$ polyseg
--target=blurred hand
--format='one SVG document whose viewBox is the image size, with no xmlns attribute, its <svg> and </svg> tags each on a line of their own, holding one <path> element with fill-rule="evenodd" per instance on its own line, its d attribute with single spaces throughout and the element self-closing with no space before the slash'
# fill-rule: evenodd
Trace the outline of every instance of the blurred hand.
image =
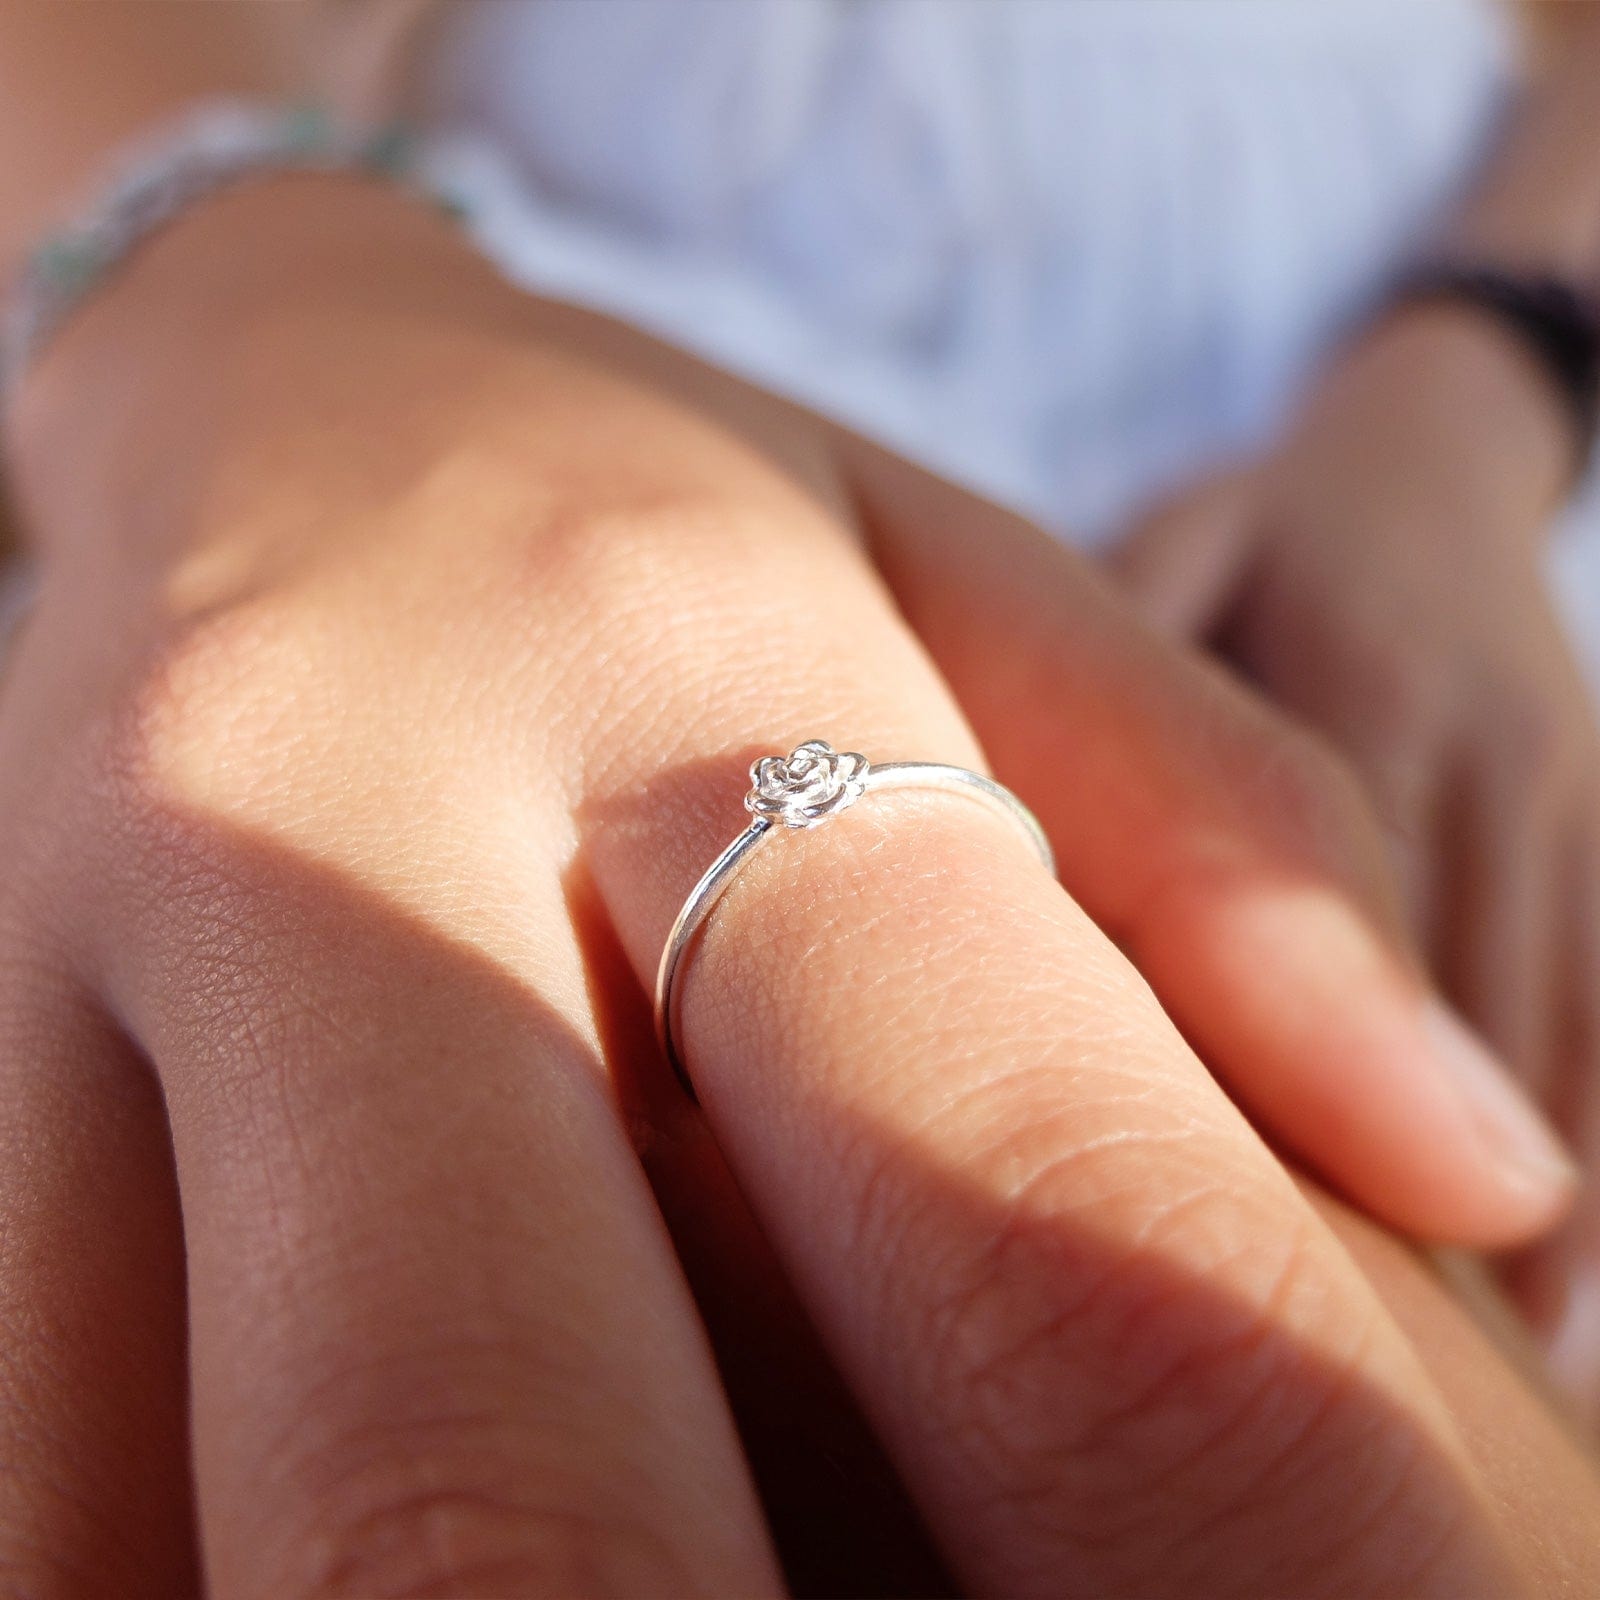
<svg viewBox="0 0 1600 1600">
<path fill-rule="evenodd" d="M 1475 312 L 1432 306 L 1399 313 L 1335 366 L 1285 446 L 1261 465 L 1204 483 L 1162 507 L 1116 552 L 1113 563 L 1150 615 L 1173 634 L 1210 644 L 1354 765 L 1386 824 L 1407 895 L 1410 929 L 1442 987 L 1541 1097 L 1591 1173 L 1586 1196 L 1561 1238 L 1514 1268 L 1528 1310 L 1550 1338 L 1555 1366 L 1592 1419 L 1600 1420 L 1600 1056 L 1600 745 L 1595 710 L 1546 589 L 1542 542 L 1559 487 L 1566 444 L 1563 420 L 1525 356 Z"/>
</svg>

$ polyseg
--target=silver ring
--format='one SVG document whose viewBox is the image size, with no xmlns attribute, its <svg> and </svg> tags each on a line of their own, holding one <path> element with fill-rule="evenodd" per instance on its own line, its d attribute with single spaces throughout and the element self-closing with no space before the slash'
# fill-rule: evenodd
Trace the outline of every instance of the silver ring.
<svg viewBox="0 0 1600 1600">
<path fill-rule="evenodd" d="M 777 828 L 798 829 L 814 827 L 841 813 L 869 791 L 908 787 L 940 789 L 995 802 L 1023 828 L 1046 868 L 1054 874 L 1054 854 L 1036 816 L 1010 791 L 981 773 L 957 766 L 923 762 L 871 763 L 857 752 L 837 752 L 822 739 L 801 743 L 788 757 L 764 756 L 749 768 L 752 786 L 743 803 L 754 819 L 715 860 L 691 890 L 669 932 L 659 964 L 655 989 L 655 1026 L 660 1047 L 683 1087 L 693 1098 L 694 1090 L 674 1040 L 673 1016 L 680 972 L 689 947 L 741 866 Z"/>
</svg>

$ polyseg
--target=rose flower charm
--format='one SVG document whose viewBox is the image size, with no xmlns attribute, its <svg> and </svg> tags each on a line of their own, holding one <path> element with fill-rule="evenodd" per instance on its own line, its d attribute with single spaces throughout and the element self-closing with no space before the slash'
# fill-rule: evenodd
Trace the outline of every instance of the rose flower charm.
<svg viewBox="0 0 1600 1600">
<path fill-rule="evenodd" d="M 858 752 L 836 752 L 826 741 L 812 740 L 799 745 L 787 758 L 770 756 L 757 760 L 749 770 L 753 786 L 745 799 L 745 808 L 754 815 L 793 828 L 808 827 L 844 809 L 863 794 L 869 762 Z"/>
</svg>

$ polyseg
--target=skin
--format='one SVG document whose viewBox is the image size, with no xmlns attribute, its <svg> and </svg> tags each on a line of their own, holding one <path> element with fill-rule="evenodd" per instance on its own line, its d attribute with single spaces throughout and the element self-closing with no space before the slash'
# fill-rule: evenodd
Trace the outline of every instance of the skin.
<svg viewBox="0 0 1600 1600">
<path fill-rule="evenodd" d="M 767 1244 L 759 1251 L 716 1210 L 717 1170 L 645 1051 L 642 991 L 681 893 L 728 833 L 745 763 L 824 708 L 844 745 L 983 761 L 950 683 L 1057 835 L 1066 876 L 1190 1010 L 1230 1017 L 1241 1086 L 1292 1060 L 1301 989 L 1182 957 L 1259 918 L 1344 960 L 1375 841 L 1290 735 L 1233 689 L 1136 631 L 1073 560 L 1008 518 L 612 327 L 513 295 L 434 218 L 365 186 L 292 179 L 221 198 L 156 241 L 53 347 L 12 419 L 22 503 L 48 535 L 42 597 L 5 683 L 1 804 L 16 851 L 5 899 L 7 1121 L 5 1299 L 29 1319 L 8 1344 L 2 1535 L 20 1587 L 182 1593 L 201 1564 L 211 1593 L 772 1593 L 779 1575 L 680 1260 L 708 1300 L 768 1250 L 957 1583 L 976 1592 L 1512 1594 L 1589 1583 L 1596 1482 L 1530 1391 L 1487 1346 L 1441 1374 L 1431 1338 L 1463 1319 L 1441 1298 L 1408 1331 L 1388 1303 L 1415 1263 L 1363 1271 L 1218 1086 L 1128 960 L 998 817 L 919 796 L 855 810 L 756 858 L 709 928 L 684 991 L 683 1037 L 710 1131 Z M 1004 606 L 1044 687 L 1097 673 L 1062 716 L 1060 739 L 1105 788 L 1022 771 L 1015 696 L 983 673 Z M 1404 963 L 1362 932 L 1366 1009 L 1403 1016 Z M 1285 836 L 1259 834 L 1227 784 L 1287 799 Z M 195 1496 L 140 1463 L 181 1459 L 186 1358 Z M 1170 771 L 1135 831 L 1119 772 Z M 155 348 L 142 331 L 177 292 L 194 315 Z M 1526 1480 L 1505 1484 L 1500 1457 L 1526 1432 L 1538 1439 Z M 1114 896 L 1155 849 L 1161 893 Z M 999 548 L 985 581 L 948 563 Z M 964 583 L 970 635 L 941 603 Z"/>
<path fill-rule="evenodd" d="M 1148 615 L 1174 636 L 1212 648 L 1277 703 L 1328 740 L 1357 772 L 1389 832 L 1412 938 L 1444 992 L 1520 1073 L 1590 1174 L 1600 1160 L 1600 720 L 1546 585 L 1544 537 L 1570 490 L 1575 452 L 1570 423 L 1544 373 L 1493 318 L 1462 306 L 1421 305 L 1390 312 L 1335 355 L 1280 444 L 1262 458 L 1178 491 L 1129 533 L 1111 564 Z M 1590 6 L 1539 7 L 1545 61 L 1523 106 L 1442 244 L 1449 252 L 1586 286 L 1600 282 L 1600 15 Z M 1553 1368 L 1590 1421 L 1600 1421 L 1600 1186 L 1589 1182 L 1565 1228 L 1540 1248 L 1506 1261 L 1506 1280 L 1546 1339 Z"/>
<path fill-rule="evenodd" d="M 296 179 L 223 195 L 156 239 L 78 315 L 27 382 L 6 442 L 43 586 L 0 696 L 0 823 L 13 851 L 0 895 L 0 1305 L 0 1555 L 19 1592 L 210 1594 L 776 1592 L 774 1529 L 821 1537 L 795 1512 L 844 1439 L 861 1464 L 845 1495 L 893 1506 L 906 1571 L 993 1593 L 1504 1595 L 1593 1591 L 1600 1484 L 1536 1390 L 1394 1241 L 1298 1183 L 1230 1097 L 1357 1199 L 1401 1227 L 1482 1244 L 1529 1238 L 1561 1210 L 1566 1181 L 1504 1101 L 1463 1094 L 1428 1038 L 1426 989 L 1391 929 L 1378 837 L 1348 777 L 1247 694 L 1140 629 L 1082 565 L 1021 522 L 617 327 L 512 293 L 433 216 L 362 183 Z M 707 931 L 684 989 L 683 1043 L 704 1111 L 677 1097 L 649 1046 L 644 990 L 681 895 L 736 825 L 747 760 L 819 727 L 844 747 L 983 765 L 986 751 L 1052 830 L 1069 896 L 1002 819 L 929 796 L 865 805 L 757 857 Z M 790 1385 L 813 1397 L 789 1475 L 751 1472 Z M 839 1546 L 835 1593 L 883 1552 Z"/>
</svg>

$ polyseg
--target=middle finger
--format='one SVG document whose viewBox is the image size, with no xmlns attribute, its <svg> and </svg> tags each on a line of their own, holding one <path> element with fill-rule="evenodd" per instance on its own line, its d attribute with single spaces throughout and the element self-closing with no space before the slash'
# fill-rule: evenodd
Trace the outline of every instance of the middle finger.
<svg viewBox="0 0 1600 1600">
<path fill-rule="evenodd" d="M 187 841 L 140 891 L 167 909 L 141 940 L 115 940 L 118 1004 L 159 1066 L 170 1112 L 189 1268 L 196 1494 L 210 1592 L 221 1598 L 310 1593 L 770 1593 L 780 1586 L 703 1335 L 642 1175 L 600 1076 L 556 876 L 519 828 L 500 838 L 476 810 L 468 844 L 436 820 L 338 867 L 253 826 L 193 779 L 160 802 L 162 833 Z M 341 844 L 366 836 L 363 805 L 347 784 L 339 811 Z"/>
</svg>

